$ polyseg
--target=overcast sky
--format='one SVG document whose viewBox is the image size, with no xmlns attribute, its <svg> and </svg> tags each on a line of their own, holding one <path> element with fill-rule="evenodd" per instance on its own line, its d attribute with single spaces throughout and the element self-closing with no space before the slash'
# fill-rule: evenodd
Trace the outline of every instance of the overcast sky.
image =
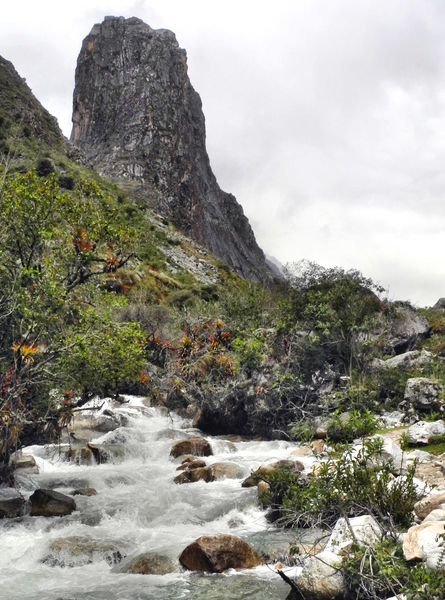
<svg viewBox="0 0 445 600">
<path fill-rule="evenodd" d="M 12 62 L 45 107 L 57 117 L 65 135 L 70 136 L 75 63 L 84 37 L 106 15 L 138 16 L 154 28 L 170 28 L 188 54 L 189 74 L 193 85 L 202 97 L 207 127 L 207 147 L 214 171 L 223 190 L 233 193 L 243 206 L 262 249 L 284 263 L 306 258 L 324 265 L 358 269 L 387 288 L 391 299 L 407 299 L 421 306 L 434 304 L 445 292 L 445 1 L 441 0 L 238 0 L 17 0 L 3 5 L 0 26 L 0 54 Z"/>
</svg>

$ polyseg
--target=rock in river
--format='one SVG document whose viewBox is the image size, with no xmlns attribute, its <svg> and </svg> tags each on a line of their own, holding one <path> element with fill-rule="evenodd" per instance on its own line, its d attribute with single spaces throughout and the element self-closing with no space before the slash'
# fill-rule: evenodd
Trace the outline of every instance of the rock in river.
<svg viewBox="0 0 445 600">
<path fill-rule="evenodd" d="M 234 536 L 228 535 L 221 535 L 217 536 L 204 536 L 199 538 L 185 548 L 179 558 L 180 563 L 187 569 L 195 571 L 220 573 L 228 569 L 242 569 L 253 568 L 263 563 L 262 559 L 256 551 L 244 541 Z"/>
<path fill-rule="evenodd" d="M 52 490 L 44 489 L 38 489 L 30 496 L 31 509 L 30 516 L 62 516 L 71 514 L 76 508 L 76 504 L 73 498 Z"/>
<path fill-rule="evenodd" d="M 185 440 L 181 440 L 173 444 L 170 455 L 175 458 L 182 455 L 209 456 L 213 454 L 212 449 L 209 443 L 206 439 L 199 437 L 192 437 Z"/>
</svg>

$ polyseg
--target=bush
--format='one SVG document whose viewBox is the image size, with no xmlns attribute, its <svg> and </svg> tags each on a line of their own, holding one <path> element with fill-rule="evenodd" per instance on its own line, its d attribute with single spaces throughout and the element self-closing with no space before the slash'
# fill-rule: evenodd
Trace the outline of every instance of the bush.
<svg viewBox="0 0 445 600">
<path fill-rule="evenodd" d="M 379 439 L 365 441 L 360 450 L 347 449 L 339 459 L 331 459 L 321 465 L 316 476 L 306 479 L 285 468 L 273 473 L 261 476 L 270 486 L 270 498 L 267 502 L 271 507 L 270 518 L 288 526 L 298 527 L 321 526 L 333 526 L 341 516 L 353 517 L 368 514 L 374 515 L 387 529 L 392 528 L 394 524 L 408 527 L 412 524 L 414 504 L 422 497 L 413 481 L 415 466 L 410 467 L 407 474 L 399 477 L 400 474 L 391 461 L 381 461 L 383 441 Z"/>
<path fill-rule="evenodd" d="M 38 161 L 36 168 L 37 175 L 41 177 L 46 177 L 51 174 L 54 173 L 54 166 L 51 160 L 47 158 L 43 158 Z"/>
<path fill-rule="evenodd" d="M 371 435 L 377 431 L 378 427 L 378 420 L 368 409 L 363 412 L 353 411 L 350 413 L 342 413 L 338 410 L 336 410 L 333 417 L 328 423 L 327 435 L 332 442 L 351 442 L 355 439 Z"/>
</svg>

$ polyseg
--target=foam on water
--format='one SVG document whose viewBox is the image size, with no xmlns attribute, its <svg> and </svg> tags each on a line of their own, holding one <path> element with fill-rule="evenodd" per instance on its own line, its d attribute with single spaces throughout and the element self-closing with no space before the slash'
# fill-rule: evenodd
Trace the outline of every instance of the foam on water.
<svg viewBox="0 0 445 600">
<path fill-rule="evenodd" d="M 130 556 L 146 552 L 156 552 L 170 556 L 175 562 L 186 545 L 202 535 L 232 534 L 250 542 L 258 551 L 267 552 L 272 548 L 285 548 L 295 534 L 273 529 L 267 524 L 264 512 L 258 505 L 256 488 L 241 488 L 241 480 L 262 464 L 288 458 L 295 445 L 281 441 L 228 443 L 224 439 L 207 437 L 215 455 L 206 459 L 207 463 L 224 462 L 236 463 L 241 469 L 242 478 L 178 485 L 173 482 L 178 464 L 168 456 L 174 438 L 180 439 L 189 424 L 184 420 L 144 406 L 141 398 L 127 397 L 130 403 L 117 410 L 127 417 L 129 425 L 97 438 L 95 443 L 119 443 L 124 451 L 113 462 L 100 465 L 82 466 L 60 461 L 58 447 L 30 446 L 23 452 L 34 455 L 40 470 L 40 474 L 22 476 L 19 480 L 21 491 L 26 498 L 38 487 L 49 487 L 65 493 L 76 487 L 94 487 L 98 493 L 92 497 L 76 496 L 77 509 L 71 516 L 50 518 L 24 516 L 19 518 L 0 521 L 0 598 L 6 600 L 24 599 L 35 600 L 170 600 L 182 598 L 197 600 L 285 599 L 290 589 L 269 566 L 218 575 L 205 575 L 181 571 L 165 576 L 131 575 L 114 572 L 102 556 L 94 557 L 92 563 L 68 567 L 58 566 L 48 560 L 51 544 L 57 539 L 75 536 L 114 544 Z M 309 465 L 313 459 L 302 457 L 302 461 Z M 100 405 L 103 411 L 109 404 Z"/>
</svg>

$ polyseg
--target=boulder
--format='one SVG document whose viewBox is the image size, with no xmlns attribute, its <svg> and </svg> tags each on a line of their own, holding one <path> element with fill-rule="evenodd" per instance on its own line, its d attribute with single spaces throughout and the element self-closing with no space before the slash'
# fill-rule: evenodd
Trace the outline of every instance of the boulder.
<svg viewBox="0 0 445 600">
<path fill-rule="evenodd" d="M 125 551 L 123 546 L 113 541 L 100 540 L 79 536 L 71 536 L 63 538 L 59 538 L 53 541 L 50 547 L 51 553 L 43 561 L 54 566 L 69 567 L 80 566 L 91 563 L 96 560 L 105 560 L 109 565 L 116 564 L 121 561 Z"/>
<path fill-rule="evenodd" d="M 350 546 L 354 542 L 353 535 L 358 542 L 366 544 L 371 544 L 379 539 L 382 533 L 381 527 L 371 515 L 365 515 L 349 519 L 349 526 L 345 518 L 340 518 L 337 522 L 326 545 L 325 550 L 337 554 L 342 550 Z"/>
<path fill-rule="evenodd" d="M 430 437 L 445 435 L 445 423 L 442 419 L 438 421 L 430 422 L 420 421 L 409 427 L 406 434 L 409 436 L 409 443 L 413 445 L 416 444 L 424 444 L 426 445 L 430 443 Z"/>
<path fill-rule="evenodd" d="M 301 446 L 301 447 L 291 452 L 291 456 L 313 457 L 315 455 L 314 454 L 311 447 L 309 446 Z"/>
<path fill-rule="evenodd" d="M 7 518 L 14 518 L 20 516 L 24 501 L 15 491 L 11 490 L 0 490 L 0 519 Z"/>
<path fill-rule="evenodd" d="M 73 498 L 55 491 L 46 489 L 38 489 L 31 495 L 30 500 L 31 507 L 30 516 L 62 516 L 71 514 L 76 508 L 76 504 Z"/>
<path fill-rule="evenodd" d="M 243 470 L 238 464 L 234 463 L 215 463 L 210 466 L 212 471 L 213 475 L 216 480 L 225 478 L 232 479 L 237 479 L 241 478 L 243 474 Z"/>
<path fill-rule="evenodd" d="M 208 456 L 213 455 L 212 449 L 209 442 L 205 439 L 200 437 L 192 437 L 185 440 L 181 440 L 174 443 L 171 449 L 171 455 L 175 458 L 181 455 Z"/>
<path fill-rule="evenodd" d="M 414 511 L 417 517 L 423 520 L 430 514 L 433 510 L 438 509 L 441 504 L 445 503 L 445 489 L 444 491 L 436 492 L 429 495 L 418 502 L 414 506 Z"/>
<path fill-rule="evenodd" d="M 62 455 L 64 459 L 74 463 L 78 465 L 87 465 L 87 466 L 95 464 L 95 459 L 92 450 L 86 446 L 70 446 Z"/>
<path fill-rule="evenodd" d="M 152 553 L 145 553 L 131 559 L 123 563 L 113 570 L 114 572 L 125 573 L 149 575 L 164 575 L 175 572 L 177 569 L 171 558 L 165 556 Z"/>
<path fill-rule="evenodd" d="M 440 398 L 443 387 L 441 384 L 434 380 L 422 377 L 408 379 L 406 385 L 404 393 L 404 400 L 412 405 L 417 410 L 423 410 L 427 411 L 435 409 L 439 409 L 442 405 Z"/>
<path fill-rule="evenodd" d="M 317 456 L 323 452 L 325 446 L 324 439 L 320 438 L 312 442 L 311 445 L 313 452 L 313 454 Z"/>
<path fill-rule="evenodd" d="M 206 462 L 203 460 L 193 460 L 189 461 L 186 461 L 182 464 L 175 470 L 180 471 L 182 471 L 188 469 L 192 470 L 194 469 L 206 467 Z"/>
<path fill-rule="evenodd" d="M 325 550 L 314 556 L 310 556 L 304 560 L 302 572 L 295 581 L 302 596 L 306 600 L 332 600 L 342 597 L 346 594 L 346 588 L 344 579 L 341 572 L 338 567 L 341 562 L 341 558 L 335 553 Z"/>
<path fill-rule="evenodd" d="M 425 560 L 430 568 L 437 567 L 438 560 L 443 551 L 443 545 L 444 539 L 440 536 L 445 534 L 445 522 L 427 522 L 410 528 L 405 537 L 403 543 L 403 550 L 404 556 L 407 561 L 418 560 Z"/>
<path fill-rule="evenodd" d="M 375 370 L 379 370 L 383 368 L 406 370 L 421 366 L 427 363 L 431 360 L 431 353 L 425 350 L 420 351 L 416 350 L 403 353 L 386 360 L 375 359 L 372 363 L 372 368 Z"/>
<path fill-rule="evenodd" d="M 445 510 L 442 508 L 439 508 L 432 510 L 423 521 L 423 523 L 432 522 L 445 521 Z"/>
<path fill-rule="evenodd" d="M 179 558 L 180 563 L 188 570 L 204 572 L 220 573 L 229 569 L 244 569 L 253 568 L 263 563 L 261 556 L 250 546 L 242 540 L 234 536 L 228 535 L 221 535 L 217 536 L 208 536 L 200 537 L 184 549 Z"/>
<path fill-rule="evenodd" d="M 204 481 L 207 483 L 215 480 L 215 477 L 212 471 L 211 467 L 205 467 L 203 468 L 198 468 L 190 470 L 185 471 L 174 478 L 174 483 L 179 484 L 190 483 L 200 481 Z"/>
<path fill-rule="evenodd" d="M 37 464 L 34 457 L 30 455 L 26 455 L 19 453 L 21 452 L 16 452 L 11 456 L 10 461 L 10 465 L 14 468 L 35 469 L 35 473 L 39 472 Z"/>
<path fill-rule="evenodd" d="M 413 349 L 417 342 L 427 338 L 429 334 L 430 328 L 428 320 L 409 307 L 397 306 L 398 317 L 390 324 L 390 330 L 386 337 L 386 345 L 388 349 L 392 349 L 397 354 L 401 354 Z"/>
<path fill-rule="evenodd" d="M 70 495 L 74 496 L 78 495 L 85 496 L 92 496 L 97 494 L 97 490 L 91 487 L 86 487 L 84 488 L 77 488 L 70 492 Z"/>
</svg>

